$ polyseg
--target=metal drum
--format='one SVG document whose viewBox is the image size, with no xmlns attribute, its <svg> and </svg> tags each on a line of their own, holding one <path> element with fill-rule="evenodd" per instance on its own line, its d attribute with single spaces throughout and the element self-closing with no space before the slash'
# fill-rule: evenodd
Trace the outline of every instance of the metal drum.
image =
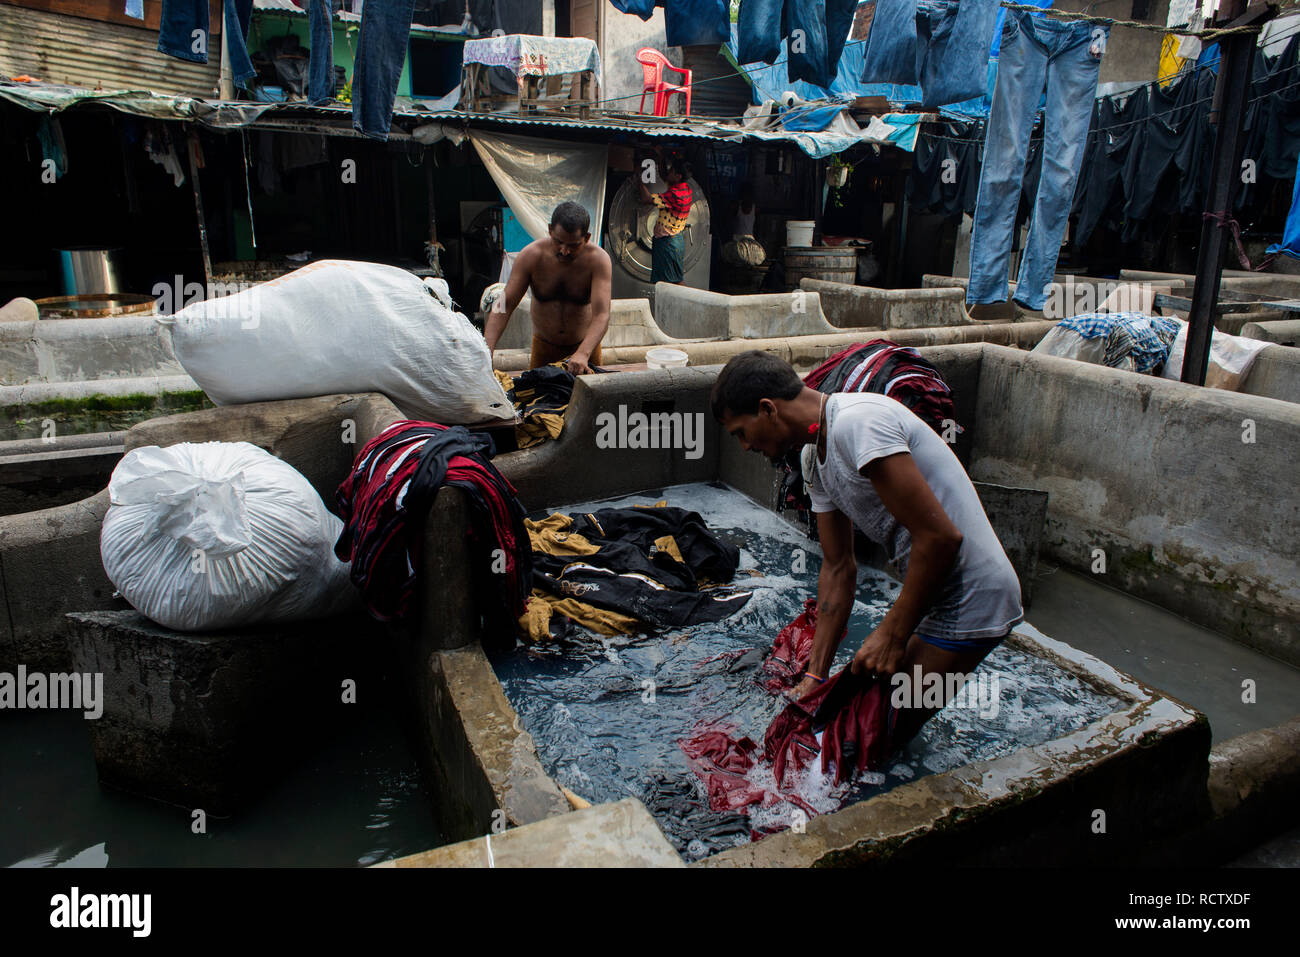
<svg viewBox="0 0 1300 957">
<path fill-rule="evenodd" d="M 120 283 L 121 269 L 120 259 L 122 250 L 118 248 L 92 247 L 73 247 L 58 250 L 63 293 L 68 297 L 93 293 L 116 293 L 122 291 Z"/>
<path fill-rule="evenodd" d="M 785 279 L 787 286 L 792 289 L 798 288 L 800 279 L 807 277 L 852 285 L 856 283 L 857 273 L 857 247 L 823 247 L 786 247 L 784 255 Z"/>
</svg>

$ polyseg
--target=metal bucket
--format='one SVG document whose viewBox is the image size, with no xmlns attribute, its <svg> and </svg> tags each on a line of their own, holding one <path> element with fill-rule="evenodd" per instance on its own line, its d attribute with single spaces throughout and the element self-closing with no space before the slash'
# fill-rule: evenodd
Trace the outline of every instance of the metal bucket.
<svg viewBox="0 0 1300 957">
<path fill-rule="evenodd" d="M 116 293 L 122 291 L 120 283 L 121 269 L 120 257 L 123 251 L 119 248 L 91 247 L 73 247 L 58 250 L 63 293 L 69 297 L 94 293 Z"/>
</svg>

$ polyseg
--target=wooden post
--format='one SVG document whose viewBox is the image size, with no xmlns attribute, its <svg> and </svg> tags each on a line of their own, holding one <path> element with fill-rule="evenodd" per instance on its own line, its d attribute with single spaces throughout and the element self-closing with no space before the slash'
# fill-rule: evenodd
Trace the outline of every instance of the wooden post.
<svg viewBox="0 0 1300 957">
<path fill-rule="evenodd" d="M 213 277 L 202 197 L 197 158 L 199 143 L 196 127 L 192 124 L 188 127 L 187 148 L 191 181 L 203 263 L 206 289 L 211 290 Z"/>
</svg>

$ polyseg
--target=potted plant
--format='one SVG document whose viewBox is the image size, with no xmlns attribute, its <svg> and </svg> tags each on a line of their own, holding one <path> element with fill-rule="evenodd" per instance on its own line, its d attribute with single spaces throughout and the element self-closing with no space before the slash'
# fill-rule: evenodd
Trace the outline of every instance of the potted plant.
<svg viewBox="0 0 1300 957">
<path fill-rule="evenodd" d="M 826 169 L 826 181 L 831 188 L 840 189 L 847 184 L 852 168 L 852 164 L 842 159 L 838 153 L 831 157 L 830 163 Z"/>
</svg>

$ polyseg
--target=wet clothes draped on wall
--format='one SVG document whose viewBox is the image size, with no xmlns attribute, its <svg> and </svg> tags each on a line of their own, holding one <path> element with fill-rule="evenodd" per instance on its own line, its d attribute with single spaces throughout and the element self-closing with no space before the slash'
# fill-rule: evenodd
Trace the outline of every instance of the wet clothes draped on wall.
<svg viewBox="0 0 1300 957">
<path fill-rule="evenodd" d="M 157 49 L 164 54 L 197 63 L 207 64 L 211 39 L 208 34 L 210 25 L 208 0 L 162 0 L 159 37 Z M 222 42 L 226 45 L 230 67 L 235 84 L 243 88 L 256 72 L 252 64 L 246 45 L 254 2 L 250 0 L 223 0 Z"/>
<path fill-rule="evenodd" d="M 713 536 L 698 513 L 661 504 L 657 506 L 599 510 L 591 513 L 553 514 L 544 519 L 526 523 L 535 575 L 532 599 L 520 625 L 534 641 L 557 636 L 566 628 L 566 618 L 605 634 L 624 633 L 643 627 L 664 628 L 724 620 L 746 604 L 752 593 L 721 586 L 733 579 L 740 558 L 737 548 Z"/>
<path fill-rule="evenodd" d="M 610 0 L 613 6 L 623 13 L 634 14 L 647 21 L 652 17 L 655 7 L 664 7 L 666 46 L 718 45 L 730 39 L 730 14 L 727 0 Z"/>
<path fill-rule="evenodd" d="M 843 392 L 870 392 L 889 396 L 902 403 L 937 432 L 942 433 L 945 421 L 955 420 L 955 407 L 950 389 L 937 368 L 911 347 L 904 347 L 883 338 L 850 347 L 830 357 L 804 377 L 804 384 L 828 395 Z"/>
<path fill-rule="evenodd" d="M 372 615 L 379 620 L 400 620 L 407 616 L 422 553 L 424 520 L 441 486 L 461 488 L 468 498 L 470 510 L 469 547 L 473 581 L 479 606 L 487 616 L 507 616 L 511 622 L 523 613 L 532 581 L 532 560 L 522 510 L 513 487 L 490 462 L 492 439 L 459 426 L 449 428 L 429 422 L 401 420 L 387 427 L 361 450 L 351 472 L 336 492 L 336 503 L 345 527 L 334 549 L 338 558 L 351 563 L 351 577 Z M 500 555 L 504 555 L 504 573 L 489 571 Z"/>
<path fill-rule="evenodd" d="M 1005 17 L 994 98 L 987 125 L 982 171 L 972 233 L 970 274 L 966 300 L 968 304 L 999 302 L 1008 299 L 1008 270 L 1029 145 L 1044 88 L 1046 92 L 1043 167 L 1017 283 L 1016 301 L 1032 311 L 1043 309 L 1068 220 L 1077 177 L 1083 158 L 1101 58 L 1109 27 L 1081 21 L 1063 22 L 1013 10 Z"/>
<path fill-rule="evenodd" d="M 938 369 L 911 347 L 903 347 L 884 338 L 850 347 L 828 358 L 804 377 L 804 384 L 827 395 L 843 392 L 871 392 L 897 399 L 943 437 L 946 422 L 956 423 L 955 405 L 951 391 Z M 816 538 L 816 526 L 811 509 L 811 501 L 804 488 L 799 449 L 785 456 L 780 462 L 782 492 L 778 495 L 777 512 L 794 509 L 806 525 L 810 536 Z M 954 425 L 959 434 L 962 430 L 959 425 Z"/>
<path fill-rule="evenodd" d="M 921 86 L 923 107 L 938 107 L 982 96 L 986 88 L 990 47 L 1000 8 L 996 0 L 877 0 L 867 45 L 862 81 Z"/>
<path fill-rule="evenodd" d="M 851 780 L 855 774 L 880 767 L 890 755 L 891 714 L 885 682 L 862 681 L 833 714 L 824 716 L 825 726 L 815 726 L 814 718 L 841 681 L 858 681 L 845 669 L 833 676 L 812 694 L 788 705 L 768 726 L 761 755 L 753 739 L 735 736 L 735 728 L 725 724 L 702 728 L 694 735 L 677 743 L 704 784 L 711 810 L 724 812 L 788 802 L 811 814 L 817 813 L 797 792 L 791 772 L 801 772 L 819 758 L 822 774 L 833 773 L 836 785 Z M 808 600 L 802 613 L 782 630 L 761 669 L 771 677 L 763 685 L 775 695 L 794 687 L 806 669 L 816 629 L 816 600 Z M 777 788 L 774 792 L 757 781 L 753 773 L 760 762 L 771 767 Z"/>
<path fill-rule="evenodd" d="M 737 21 L 737 62 L 775 64 L 782 51 L 782 40 L 790 37 L 787 70 L 790 81 L 802 80 L 819 87 L 830 87 L 835 78 L 857 5 L 857 0 L 742 0 Z M 729 37 L 729 33 L 722 38 L 724 43 Z"/>
<path fill-rule="evenodd" d="M 564 368 L 564 363 L 560 362 L 532 369 L 514 378 L 499 370 L 494 373 L 522 420 L 515 428 L 517 449 L 525 449 L 559 437 L 563 428 L 564 414 L 571 399 L 575 377 Z"/>
</svg>

